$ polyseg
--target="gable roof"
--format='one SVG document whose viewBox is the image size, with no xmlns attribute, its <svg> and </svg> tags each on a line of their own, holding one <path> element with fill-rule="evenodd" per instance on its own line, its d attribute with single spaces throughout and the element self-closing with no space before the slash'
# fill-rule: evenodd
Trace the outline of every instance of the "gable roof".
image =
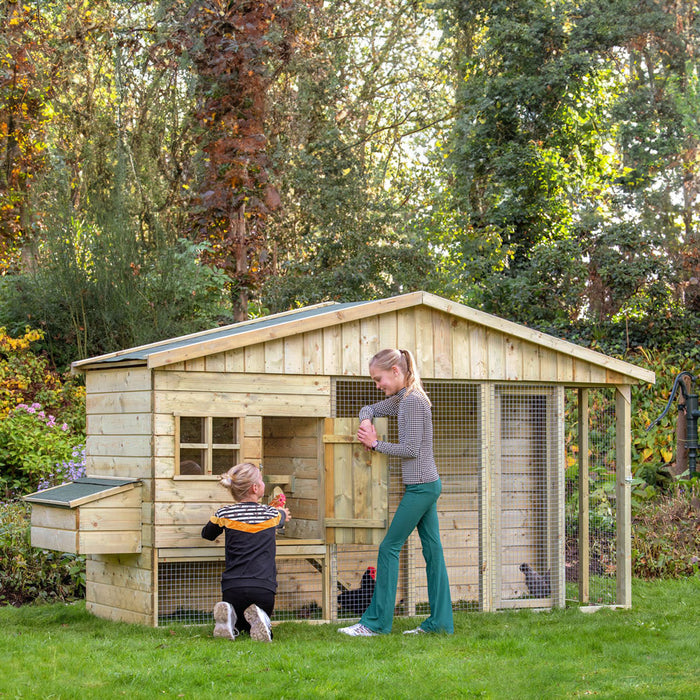
<svg viewBox="0 0 700 700">
<path fill-rule="evenodd" d="M 71 369 L 75 372 L 101 366 L 133 364 L 154 368 L 302 333 L 398 310 L 419 306 L 429 307 L 530 343 L 552 350 L 641 381 L 655 383 L 655 374 L 648 370 L 479 310 L 426 292 L 419 291 L 380 300 L 342 303 L 329 302 L 235 324 L 74 362 Z"/>
</svg>

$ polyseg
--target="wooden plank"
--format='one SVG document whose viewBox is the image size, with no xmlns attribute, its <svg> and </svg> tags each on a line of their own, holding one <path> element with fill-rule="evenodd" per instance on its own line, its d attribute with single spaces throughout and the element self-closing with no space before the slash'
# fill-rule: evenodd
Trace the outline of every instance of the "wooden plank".
<svg viewBox="0 0 700 700">
<path fill-rule="evenodd" d="M 151 413 L 146 414 L 119 414 L 105 415 L 87 414 L 86 419 L 86 433 L 89 435 L 150 435 L 152 431 L 152 426 Z"/>
<path fill-rule="evenodd" d="M 354 321 L 343 325 L 341 329 L 342 345 L 342 374 L 356 376 L 366 374 L 367 370 L 360 365 L 360 325 L 358 321 Z"/>
<path fill-rule="evenodd" d="M 240 415 L 251 413 L 263 416 L 274 416 L 279 415 L 322 418 L 331 414 L 330 386 L 328 395 L 289 394 L 285 392 L 277 393 L 240 393 L 213 391 L 188 392 L 180 391 L 156 392 L 155 397 L 155 410 L 159 412 L 181 413 L 185 415 L 230 415 L 234 413 Z"/>
<path fill-rule="evenodd" d="M 269 374 L 284 374 L 285 370 L 285 348 L 283 339 L 275 339 L 264 344 L 264 356 L 265 372 Z"/>
<path fill-rule="evenodd" d="M 397 342 L 396 349 L 408 349 L 415 353 L 416 343 L 416 320 L 415 311 L 412 307 L 401 311 L 397 315 Z"/>
<path fill-rule="evenodd" d="M 489 375 L 489 369 L 488 364 L 489 358 L 487 350 L 486 337 L 486 330 L 483 326 L 471 325 L 469 333 L 470 363 L 471 367 L 469 378 L 477 380 L 482 379 L 486 379 Z"/>
<path fill-rule="evenodd" d="M 151 437 L 146 435 L 100 436 L 88 435 L 86 439 L 86 454 L 104 456 L 108 456 L 151 457 Z"/>
<path fill-rule="evenodd" d="M 438 378 L 451 379 L 454 375 L 453 341 L 452 336 L 455 329 L 453 328 L 450 317 L 445 314 L 439 313 L 433 313 L 432 317 L 433 329 L 434 371 L 433 377 Z"/>
<path fill-rule="evenodd" d="M 80 532 L 86 532 L 94 530 L 99 532 L 110 531 L 138 530 L 140 534 L 141 524 L 141 507 L 121 508 L 103 508 L 98 505 L 94 506 L 84 506 L 80 508 Z"/>
<path fill-rule="evenodd" d="M 579 509 L 578 523 L 579 525 L 578 540 L 579 559 L 578 566 L 579 594 L 579 602 L 587 604 L 590 602 L 590 550 L 589 527 L 589 435 L 589 394 L 588 389 L 583 388 L 578 390 L 578 483 Z"/>
<path fill-rule="evenodd" d="M 451 352 L 452 364 L 452 377 L 455 379 L 471 379 L 471 373 L 470 344 L 469 342 L 470 330 L 470 325 L 462 319 L 457 319 L 453 318 L 450 322 L 451 327 L 450 340 L 452 344 Z"/>
<path fill-rule="evenodd" d="M 305 333 L 303 336 L 303 363 L 302 372 L 306 375 L 313 375 L 315 376 L 324 374 L 324 358 L 323 354 L 324 348 L 324 342 L 323 331 L 319 329 Z"/>
<path fill-rule="evenodd" d="M 386 348 L 395 348 L 398 346 L 397 331 L 397 315 L 395 312 L 382 314 L 378 318 L 378 344 L 379 350 Z"/>
<path fill-rule="evenodd" d="M 151 391 L 119 391 L 115 393 L 99 393 L 95 392 L 86 394 L 86 412 L 88 416 L 96 414 L 109 414 L 150 413 L 151 409 Z"/>
<path fill-rule="evenodd" d="M 369 317 L 360 321 L 360 352 L 359 365 L 361 373 L 368 374 L 370 361 L 374 355 L 382 349 L 379 344 L 379 322 L 377 317 Z"/>
<path fill-rule="evenodd" d="M 245 351 L 240 347 L 239 349 L 232 350 L 225 352 L 225 367 L 224 371 L 232 373 L 242 373 L 245 369 Z"/>
<path fill-rule="evenodd" d="M 86 472 L 96 476 L 112 476 L 117 477 L 146 479 L 152 477 L 153 471 L 152 463 L 150 455 L 139 457 L 115 455 L 92 455 L 86 454 Z"/>
<path fill-rule="evenodd" d="M 68 530 L 63 530 L 52 527 L 48 528 L 42 527 L 36 527 L 32 525 L 30 535 L 32 547 L 43 549 L 55 550 L 74 554 L 78 553 L 78 531 L 74 529 Z"/>
<path fill-rule="evenodd" d="M 519 346 L 520 347 L 522 370 L 520 379 L 524 381 L 537 381 L 541 380 L 540 365 L 540 356 L 539 347 L 531 343 L 521 342 Z"/>
<path fill-rule="evenodd" d="M 147 613 L 143 613 L 112 607 L 108 605 L 103 605 L 95 601 L 90 600 L 86 600 L 86 610 L 98 617 L 112 621 L 150 626 L 154 626 L 152 614 Z"/>
<path fill-rule="evenodd" d="M 31 506 L 31 524 L 32 528 L 53 528 L 61 530 L 76 530 L 78 526 L 78 513 L 77 509 L 65 508 L 61 508 L 53 506 L 47 506 L 36 503 Z"/>
<path fill-rule="evenodd" d="M 304 362 L 303 339 L 302 335 L 287 336 L 284 340 L 284 370 L 285 374 L 289 374 L 302 375 L 304 370 Z"/>
<path fill-rule="evenodd" d="M 503 335 L 488 329 L 486 333 L 486 351 L 488 359 L 488 378 L 492 380 L 503 380 L 505 377 L 505 350 L 506 340 Z"/>
<path fill-rule="evenodd" d="M 123 588 L 128 587 L 141 591 L 148 592 L 152 590 L 153 584 L 153 571 L 123 564 L 116 561 L 88 557 L 86 561 L 86 578 L 91 581 Z"/>
<path fill-rule="evenodd" d="M 104 607 L 117 609 L 121 611 L 130 611 L 146 615 L 151 612 L 153 603 L 151 592 L 136 590 L 128 587 L 124 588 L 103 583 L 90 582 L 86 583 L 86 599 Z"/>
<path fill-rule="evenodd" d="M 245 369 L 246 373 L 264 373 L 265 369 L 265 356 L 264 343 L 244 347 Z M 168 365 L 168 362 L 163 363 Z"/>
<path fill-rule="evenodd" d="M 81 529 L 78 534 L 78 543 L 79 553 L 84 554 L 101 553 L 99 554 L 114 553 L 133 553 L 140 552 L 142 546 L 141 531 L 120 531 L 111 533 L 108 535 L 103 532 L 84 531 Z"/>
<path fill-rule="evenodd" d="M 504 371 L 503 378 L 510 381 L 522 380 L 523 370 L 523 360 L 520 340 L 511 336 L 502 336 L 502 343 L 504 363 L 503 370 Z"/>
<path fill-rule="evenodd" d="M 631 483 L 632 479 L 631 468 L 631 390 L 629 385 L 616 386 L 615 407 L 615 443 L 616 465 L 616 542 L 617 604 L 627 608 L 631 607 Z"/>
<path fill-rule="evenodd" d="M 416 307 L 414 316 L 416 325 L 415 332 L 415 357 L 421 377 L 429 378 L 435 377 L 433 337 L 433 312 L 429 309 L 421 307 Z"/>
<path fill-rule="evenodd" d="M 204 357 L 204 371 L 209 372 L 217 372 L 221 373 L 226 371 L 226 360 L 225 353 L 220 353 L 214 354 Z"/>
<path fill-rule="evenodd" d="M 246 394 L 250 393 L 263 394 L 267 393 L 275 395 L 283 394 L 324 396 L 330 394 L 330 378 L 325 376 L 306 376 L 302 375 L 282 376 L 253 373 L 237 374 L 233 373 L 219 374 L 196 372 L 185 373 L 177 372 L 156 372 L 154 380 L 156 392 L 178 391 L 185 392 L 196 392 Z"/>
<path fill-rule="evenodd" d="M 146 391 L 151 390 L 151 372 L 146 368 L 132 368 L 128 369 L 92 370 L 86 373 L 86 395 L 115 392 Z"/>
<path fill-rule="evenodd" d="M 205 357 L 201 357 L 196 357 L 185 361 L 185 371 L 205 371 Z"/>
<path fill-rule="evenodd" d="M 342 338 L 340 326 L 331 326 L 333 327 L 323 329 L 323 362 L 324 374 L 329 375 L 342 375 Z"/>
</svg>

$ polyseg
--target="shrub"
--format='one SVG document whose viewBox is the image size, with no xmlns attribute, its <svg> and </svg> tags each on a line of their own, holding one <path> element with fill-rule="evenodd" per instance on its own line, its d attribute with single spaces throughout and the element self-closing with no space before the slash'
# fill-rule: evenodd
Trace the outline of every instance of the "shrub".
<svg viewBox="0 0 700 700">
<path fill-rule="evenodd" d="M 681 483 L 671 494 L 660 496 L 651 501 L 639 504 L 633 522 L 632 549 L 632 563 L 634 575 L 645 579 L 662 578 L 677 578 L 697 573 L 700 566 L 700 487 L 697 481 Z"/>
<path fill-rule="evenodd" d="M 20 501 L 13 501 L 0 504 L 0 604 L 20 605 L 36 601 L 66 601 L 84 596 L 85 584 L 85 558 L 81 556 L 33 548 L 30 543 L 30 528 L 29 505 Z"/>
<path fill-rule="evenodd" d="M 53 415 L 47 415 L 38 402 L 30 405 L 20 404 L 0 422 L 0 483 L 7 494 L 18 494 L 36 490 L 42 481 L 50 481 L 63 464 L 69 462 L 78 440 L 71 432 L 67 423 L 58 423 Z"/>
<path fill-rule="evenodd" d="M 0 328 L 0 419 L 6 416 L 20 403 L 40 403 L 48 413 L 61 417 L 61 422 L 65 422 L 74 430 L 84 431 L 84 407 L 85 389 L 74 379 L 64 377 L 51 369 L 47 358 L 34 352 L 31 347 L 42 342 L 44 335 L 42 331 L 27 329 L 23 335 L 16 338 L 10 337 L 4 328 Z"/>
</svg>

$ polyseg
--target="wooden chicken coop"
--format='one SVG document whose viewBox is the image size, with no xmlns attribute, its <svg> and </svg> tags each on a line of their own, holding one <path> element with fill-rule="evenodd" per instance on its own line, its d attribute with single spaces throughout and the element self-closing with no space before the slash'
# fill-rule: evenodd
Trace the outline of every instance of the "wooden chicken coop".
<svg viewBox="0 0 700 700">
<path fill-rule="evenodd" d="M 217 476 L 241 460 L 261 464 L 269 489 L 283 488 L 293 517 L 278 538 L 278 619 L 358 617 L 359 611 L 338 609 L 337 592 L 358 586 L 365 568 L 376 563 L 377 547 L 401 496 L 400 468 L 383 454 L 365 451 L 355 438 L 360 406 L 382 399 L 368 376 L 368 360 L 383 347 L 409 348 L 414 354 L 433 405 L 436 459 L 444 487 L 438 505 L 443 543 L 455 609 L 562 606 L 573 590 L 579 601 L 630 605 L 630 388 L 636 382 L 655 382 L 652 372 L 427 293 L 418 292 L 376 301 L 321 304 L 76 362 L 72 370 L 85 373 L 87 392 L 86 477 L 96 482 L 85 501 L 58 490 L 52 497 L 33 494 L 32 540 L 39 546 L 87 553 L 87 608 L 98 616 L 152 625 L 178 620 L 207 622 L 220 593 L 224 538 L 211 543 L 201 538 L 201 527 L 228 497 Z M 420 543 L 414 532 L 402 552 L 397 614 L 423 613 L 428 597 Z M 612 519 L 605 546 L 599 547 L 589 530 L 589 502 L 604 493 Z M 525 563 L 547 580 L 547 586 L 533 592 L 522 570 Z M 612 581 L 613 592 L 604 600 L 591 593 L 599 577 Z M 377 429 L 389 440 L 396 440 L 396 421 L 381 420 Z M 122 521 L 107 513 L 127 498 Z M 567 512 L 575 494 L 577 515 Z"/>
</svg>

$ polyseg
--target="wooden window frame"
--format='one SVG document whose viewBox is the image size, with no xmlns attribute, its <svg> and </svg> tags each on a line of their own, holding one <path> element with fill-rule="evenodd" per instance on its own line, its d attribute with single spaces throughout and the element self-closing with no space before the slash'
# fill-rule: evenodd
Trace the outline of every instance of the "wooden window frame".
<svg viewBox="0 0 700 700">
<path fill-rule="evenodd" d="M 233 415 L 209 414 L 203 415 L 175 414 L 175 433 L 174 437 L 175 451 L 174 478 L 184 480 L 218 480 L 220 475 L 212 473 L 213 455 L 214 450 L 231 450 L 235 455 L 233 463 L 240 461 L 242 448 L 243 416 Z M 202 474 L 191 475 L 187 474 L 180 474 L 181 449 L 192 449 L 203 450 L 205 455 Z M 199 443 L 181 443 L 181 435 L 180 422 L 182 418 L 191 419 L 199 419 L 204 421 L 203 433 L 204 441 Z M 216 443 L 212 442 L 213 432 L 213 421 L 219 418 L 230 419 L 234 421 L 234 437 L 237 442 L 227 443 Z"/>
</svg>

